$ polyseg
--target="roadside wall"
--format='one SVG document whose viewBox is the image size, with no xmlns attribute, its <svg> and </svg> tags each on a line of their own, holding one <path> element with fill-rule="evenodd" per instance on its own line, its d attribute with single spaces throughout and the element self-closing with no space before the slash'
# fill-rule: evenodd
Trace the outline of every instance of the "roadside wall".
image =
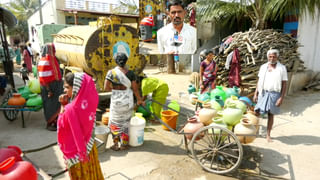
<svg viewBox="0 0 320 180">
<path fill-rule="evenodd" d="M 301 55 L 301 59 L 305 62 L 305 66 L 309 69 L 310 69 L 316 72 L 320 72 L 320 50 L 319 52 L 320 46 L 320 23 L 319 12 L 318 12 L 313 21 L 312 18 L 309 14 L 304 17 L 299 18 L 298 35 L 298 40 L 301 44 L 303 46 L 298 49 L 298 51 L 299 51 Z"/>
</svg>

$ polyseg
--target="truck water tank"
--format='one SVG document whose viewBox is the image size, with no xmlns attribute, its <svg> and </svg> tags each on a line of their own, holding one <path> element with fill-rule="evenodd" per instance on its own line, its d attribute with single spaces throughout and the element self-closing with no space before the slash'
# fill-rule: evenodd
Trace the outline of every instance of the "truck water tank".
<svg viewBox="0 0 320 180">
<path fill-rule="evenodd" d="M 75 26 L 66 28 L 60 31 L 58 34 L 54 35 L 54 40 L 56 51 L 56 55 L 58 59 L 68 66 L 74 66 L 82 69 L 93 76 L 96 81 L 97 89 L 99 91 L 103 91 L 103 87 L 106 74 L 111 69 L 116 66 L 116 64 L 113 58 L 114 54 L 118 52 L 123 52 L 127 54 L 128 58 L 127 66 L 131 70 L 135 71 L 136 74 L 140 74 L 143 70 L 147 61 L 144 56 L 139 54 L 139 42 L 137 29 L 130 26 L 121 24 L 115 20 L 115 24 L 111 20 L 106 23 L 97 23 L 99 26 Z"/>
</svg>

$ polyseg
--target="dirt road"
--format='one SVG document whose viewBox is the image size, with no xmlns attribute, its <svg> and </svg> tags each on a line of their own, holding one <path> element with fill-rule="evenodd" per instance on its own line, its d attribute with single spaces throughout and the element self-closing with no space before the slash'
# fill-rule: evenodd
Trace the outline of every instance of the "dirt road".
<svg viewBox="0 0 320 180">
<path fill-rule="evenodd" d="M 243 161 L 238 171 L 232 174 L 225 176 L 220 176 L 206 172 L 200 168 L 193 159 L 187 155 L 182 142 L 182 136 L 163 130 L 160 125 L 148 125 L 145 131 L 145 140 L 143 146 L 132 148 L 130 150 L 121 152 L 115 152 L 109 149 L 111 141 L 110 136 L 109 138 L 106 150 L 99 148 L 99 157 L 104 175 L 108 179 L 193 179 L 268 179 L 303 179 L 314 180 L 318 179 L 318 169 L 320 158 L 317 154 L 320 150 L 320 122 L 318 116 L 320 108 L 320 92 L 299 92 L 294 95 L 286 97 L 282 109 L 281 115 L 276 116 L 274 127 L 272 132 L 273 142 L 268 144 L 264 138 L 266 129 L 266 119 L 261 119 L 262 126 L 260 130 L 261 136 L 256 139 L 250 146 L 244 146 L 245 152 Z M 56 133 L 45 130 L 45 122 L 42 110 L 38 112 L 25 112 L 26 128 L 21 128 L 21 119 L 20 114 L 16 120 L 11 122 L 6 120 L 0 112 L 0 147 L 4 147 L 8 145 L 18 145 L 24 150 L 38 148 L 56 142 Z M 168 99 L 175 99 L 184 107 L 183 112 L 193 113 L 193 107 L 188 101 L 187 90 L 189 78 L 189 74 L 181 74 L 171 75 L 158 73 L 157 67 L 148 67 L 145 71 L 148 76 L 152 76 L 160 78 L 168 82 L 170 90 L 170 95 Z M 56 145 L 41 151 L 26 154 L 27 157 L 48 174 L 53 174 L 64 169 L 62 154 Z M 54 178 L 57 179 L 68 179 L 67 173 Z M 181 117 L 182 120 L 186 118 Z"/>
</svg>

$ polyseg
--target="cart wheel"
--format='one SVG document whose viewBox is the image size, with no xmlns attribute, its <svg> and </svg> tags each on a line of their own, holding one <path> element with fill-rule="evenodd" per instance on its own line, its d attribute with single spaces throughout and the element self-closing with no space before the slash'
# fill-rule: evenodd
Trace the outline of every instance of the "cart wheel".
<svg viewBox="0 0 320 180">
<path fill-rule="evenodd" d="M 229 173 L 237 169 L 241 162 L 243 155 L 243 151 L 242 146 L 240 142 L 233 132 L 223 127 L 212 125 L 201 128 L 194 135 L 190 143 L 191 145 L 191 151 L 194 158 L 201 167 L 210 172 L 218 174 L 222 174 Z"/>
<path fill-rule="evenodd" d="M 19 112 L 20 111 L 12 110 L 3 110 L 3 113 L 6 119 L 10 121 L 12 121 L 16 119 Z M 6 95 L 3 100 L 2 106 L 5 107 L 6 107 L 8 102 L 9 98 L 11 98 L 13 93 L 16 91 L 14 90 L 10 90 Z"/>
</svg>

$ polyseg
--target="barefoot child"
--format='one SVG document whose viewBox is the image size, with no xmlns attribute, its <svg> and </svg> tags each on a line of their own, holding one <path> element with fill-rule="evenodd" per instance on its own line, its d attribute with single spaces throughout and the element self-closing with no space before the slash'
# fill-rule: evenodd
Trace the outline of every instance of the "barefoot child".
<svg viewBox="0 0 320 180">
<path fill-rule="evenodd" d="M 29 72 L 27 68 L 27 64 L 23 63 L 23 65 L 21 66 L 23 66 L 20 70 L 21 78 L 23 79 L 24 83 L 24 85 L 26 85 L 26 81 L 27 81 L 30 79 L 28 78 Z"/>
</svg>

